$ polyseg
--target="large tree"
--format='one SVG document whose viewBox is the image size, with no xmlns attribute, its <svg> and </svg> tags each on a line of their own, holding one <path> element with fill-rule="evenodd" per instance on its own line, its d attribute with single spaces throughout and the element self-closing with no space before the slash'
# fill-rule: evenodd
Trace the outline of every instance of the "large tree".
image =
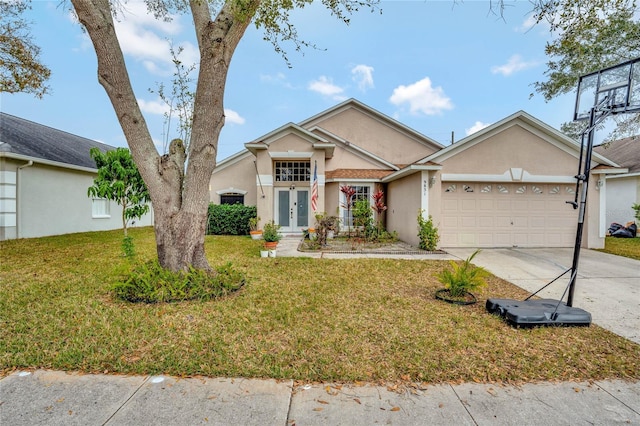
<svg viewBox="0 0 640 426">
<path fill-rule="evenodd" d="M 108 95 L 124 133 L 134 159 L 149 190 L 155 215 L 155 231 L 158 257 L 161 266 L 176 271 L 191 267 L 210 269 L 204 250 L 207 208 L 209 200 L 208 184 L 215 166 L 219 135 L 225 121 L 223 103 L 226 79 L 232 57 L 247 27 L 253 22 L 264 29 L 266 38 L 282 53 L 279 42 L 286 40 L 294 41 L 298 48 L 301 44 L 294 28 L 289 23 L 288 14 L 295 7 L 303 7 L 312 0 L 227 0 L 223 1 L 191 0 L 147 0 L 148 7 L 159 19 L 167 18 L 172 11 L 191 12 L 200 55 L 197 83 L 194 99 L 190 141 L 187 150 L 184 144 L 176 140 L 170 146 L 168 154 L 160 155 L 157 151 L 133 90 L 114 26 L 113 15 L 118 7 L 109 0 L 71 0 L 77 16 L 92 41 L 98 61 L 98 79 Z M 348 21 L 348 15 L 362 6 L 372 5 L 377 0 L 322 0 L 337 18 Z"/>
<path fill-rule="evenodd" d="M 0 0 L 0 92 L 15 93 L 20 92 L 31 93 L 41 98 L 48 90 L 46 83 L 52 72 L 40 61 L 40 48 L 33 43 L 30 31 L 30 23 L 23 18 L 23 14 L 30 6 L 27 1 L 9 0 Z"/>
<path fill-rule="evenodd" d="M 535 0 L 535 16 L 538 22 L 547 21 L 555 38 L 546 45 L 545 52 L 548 58 L 546 76 L 547 80 L 534 83 L 536 89 L 547 101 L 562 94 L 574 91 L 577 87 L 579 76 L 584 75 L 640 56 L 640 8 L 635 0 Z M 624 114 L 616 117 L 618 127 L 611 137 L 619 137 L 637 132 L 640 123 L 638 114 Z M 579 126 L 566 123 L 562 128 L 573 136 L 580 135 Z"/>
</svg>

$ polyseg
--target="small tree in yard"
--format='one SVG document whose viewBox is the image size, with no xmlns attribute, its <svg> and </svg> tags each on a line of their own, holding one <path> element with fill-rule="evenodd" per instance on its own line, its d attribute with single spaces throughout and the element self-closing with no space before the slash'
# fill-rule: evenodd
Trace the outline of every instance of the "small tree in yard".
<svg viewBox="0 0 640 426">
<path fill-rule="evenodd" d="M 118 148 L 104 153 L 97 148 L 92 148 L 89 153 L 96 163 L 98 170 L 98 175 L 92 186 L 88 188 L 88 197 L 103 198 L 117 202 L 122 208 L 122 221 L 125 239 L 127 238 L 127 226 L 129 221 L 140 218 L 149 211 L 149 205 L 147 204 L 150 200 L 148 190 L 127 148 Z"/>
</svg>

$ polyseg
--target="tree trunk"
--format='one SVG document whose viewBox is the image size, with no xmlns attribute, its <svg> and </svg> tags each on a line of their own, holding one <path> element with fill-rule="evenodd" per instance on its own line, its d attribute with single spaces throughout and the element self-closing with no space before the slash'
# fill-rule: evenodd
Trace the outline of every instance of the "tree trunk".
<svg viewBox="0 0 640 426">
<path fill-rule="evenodd" d="M 204 244 L 209 196 L 208 187 L 216 162 L 218 138 L 224 123 L 223 97 L 228 69 L 233 53 L 257 9 L 260 0 L 243 3 L 229 2 L 223 5 L 216 19 L 212 21 L 207 1 L 191 0 L 190 5 L 200 52 L 200 63 L 187 165 L 185 172 L 186 153 L 181 141 L 172 141 L 169 153 L 162 156 L 158 154 L 132 88 L 122 52 L 114 28 L 110 0 L 71 0 L 78 18 L 92 40 L 98 61 L 98 79 L 109 97 L 122 128 L 136 164 L 148 188 L 155 214 L 155 229 L 158 259 L 162 266 L 173 271 L 185 270 L 190 267 L 210 269 L 204 250 Z"/>
</svg>

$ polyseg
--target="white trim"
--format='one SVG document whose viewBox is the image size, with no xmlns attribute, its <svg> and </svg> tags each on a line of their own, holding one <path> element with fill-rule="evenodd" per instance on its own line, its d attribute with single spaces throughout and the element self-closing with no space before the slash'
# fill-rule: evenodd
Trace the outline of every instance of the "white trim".
<svg viewBox="0 0 640 426">
<path fill-rule="evenodd" d="M 28 156 L 17 154 L 2 152 L 0 152 L 0 158 L 9 158 L 18 160 L 29 161 L 33 161 L 34 164 L 38 164 L 52 166 L 62 168 L 87 172 L 95 174 L 99 171 L 95 168 L 91 168 L 80 166 L 54 161 L 47 160 L 35 157 Z"/>
<path fill-rule="evenodd" d="M 0 199 L 3 198 L 9 198 L 13 199 L 17 198 L 16 191 L 17 187 L 16 185 L 8 184 L 4 184 L 0 183 Z"/>
<path fill-rule="evenodd" d="M 596 187 L 599 191 L 599 237 L 603 239 L 606 235 L 606 231 L 608 228 L 606 221 L 606 179 L 599 179 L 603 182 L 599 188 L 596 183 Z"/>
<path fill-rule="evenodd" d="M 328 141 L 300 126 L 294 123 L 290 122 L 244 145 L 252 145 L 258 143 L 262 143 L 267 146 L 272 142 L 281 138 L 289 134 L 296 134 L 311 144 L 319 142 L 328 143 Z"/>
<path fill-rule="evenodd" d="M 429 208 L 429 192 L 430 184 L 429 171 L 421 171 L 421 183 L 422 187 L 421 196 L 421 207 L 423 214 L 424 219 L 428 219 L 429 213 L 430 215 Z"/>
<path fill-rule="evenodd" d="M 111 201 L 106 198 L 91 198 L 92 203 L 91 207 L 92 213 L 92 219 L 107 219 L 111 218 Z M 102 202 L 103 206 L 104 214 L 96 213 L 96 202 Z"/>
<path fill-rule="evenodd" d="M 313 152 L 304 152 L 289 151 L 285 152 L 269 152 L 269 156 L 273 159 L 277 160 L 278 159 L 309 159 L 313 156 Z"/>
<path fill-rule="evenodd" d="M 456 181 L 479 182 L 514 182 L 547 183 L 575 183 L 575 176 L 543 175 L 533 175 L 524 170 L 522 172 L 521 179 L 517 180 L 512 175 L 511 170 L 507 170 L 502 174 L 466 174 L 444 173 L 441 174 L 441 181 Z"/>
<path fill-rule="evenodd" d="M 242 194 L 240 195 L 245 195 L 249 192 L 247 191 L 231 187 L 229 188 L 216 191 L 216 194 L 219 195 L 223 195 L 231 193 Z"/>
<path fill-rule="evenodd" d="M 256 175 L 256 185 L 259 186 L 262 184 L 262 186 L 273 186 L 274 182 L 273 176 L 271 174 L 265 175 Z"/>
<path fill-rule="evenodd" d="M 3 228 L 16 227 L 17 223 L 17 217 L 16 213 L 4 212 L 0 214 L 0 228 Z"/>
<path fill-rule="evenodd" d="M 382 182 L 389 182 L 406 176 L 414 173 L 418 171 L 427 171 L 432 170 L 437 171 L 442 169 L 444 167 L 441 165 L 433 165 L 417 164 L 413 164 L 400 170 L 392 173 L 388 175 L 380 180 Z"/>
<path fill-rule="evenodd" d="M 15 213 L 17 212 L 17 208 L 16 199 L 14 198 L 12 199 L 0 199 L 0 213 Z"/>
<path fill-rule="evenodd" d="M 619 174 L 608 176 L 606 176 L 606 179 L 614 179 L 623 178 L 636 177 L 640 177 L 640 172 L 636 173 Z"/>
<path fill-rule="evenodd" d="M 0 184 L 9 184 L 16 185 L 17 181 L 16 177 L 18 173 L 11 171 L 0 171 Z"/>
<path fill-rule="evenodd" d="M 380 182 L 380 179 L 376 179 L 352 178 L 337 178 L 333 179 L 328 179 L 327 182 L 336 183 L 338 181 L 339 185 L 355 183 L 376 183 Z M 364 185 L 359 185 L 362 186 Z"/>
</svg>

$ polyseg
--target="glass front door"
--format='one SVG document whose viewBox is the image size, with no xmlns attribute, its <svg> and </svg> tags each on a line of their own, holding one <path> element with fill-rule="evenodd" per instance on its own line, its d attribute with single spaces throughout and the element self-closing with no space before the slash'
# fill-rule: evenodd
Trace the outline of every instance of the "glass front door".
<svg viewBox="0 0 640 426">
<path fill-rule="evenodd" d="M 301 232 L 303 228 L 309 228 L 309 189 L 304 189 L 276 188 L 277 192 L 275 202 L 276 221 L 281 227 L 281 231 L 288 232 Z"/>
</svg>

